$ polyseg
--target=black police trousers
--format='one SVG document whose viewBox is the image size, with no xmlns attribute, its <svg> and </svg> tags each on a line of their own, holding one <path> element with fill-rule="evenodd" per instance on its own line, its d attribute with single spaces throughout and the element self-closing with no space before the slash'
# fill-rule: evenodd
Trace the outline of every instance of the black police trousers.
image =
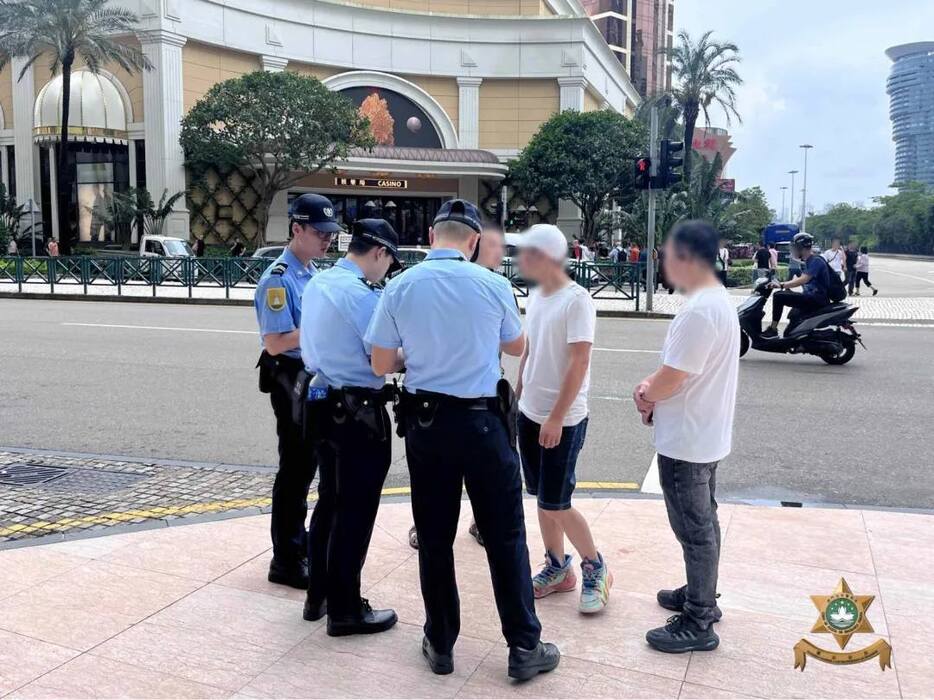
<svg viewBox="0 0 934 700">
<path fill-rule="evenodd" d="M 391 463 L 390 419 L 383 405 L 371 405 L 362 411 L 381 411 L 385 434 L 379 436 L 362 423 L 345 415 L 343 422 L 336 423 L 331 414 L 325 418 L 324 439 L 319 446 L 319 473 L 318 500 L 313 511 L 310 543 L 321 539 L 325 544 L 326 558 L 309 549 L 309 593 L 313 600 L 327 599 L 328 616 L 338 617 L 356 615 L 360 609 L 361 573 L 366 557 L 379 505 L 382 488 Z"/>
<path fill-rule="evenodd" d="M 313 446 L 303 438 L 301 427 L 294 422 L 292 397 L 278 381 L 270 387 L 270 399 L 276 419 L 278 442 L 279 463 L 272 494 L 271 531 L 274 559 L 285 566 L 302 560 L 309 546 L 305 525 L 309 487 L 316 473 L 317 456 Z"/>
<path fill-rule="evenodd" d="M 425 634 L 437 652 L 450 653 L 460 632 L 460 614 L 453 553 L 463 486 L 465 484 L 479 532 L 484 542 L 503 634 L 510 647 L 534 649 L 540 640 L 541 626 L 535 612 L 522 500 L 522 491 L 518 454 L 509 443 L 502 417 L 490 410 L 480 410 L 453 403 L 443 403 L 438 407 L 430 426 L 422 428 L 416 416 L 406 416 L 406 448 L 412 493 L 412 508 L 419 541 L 419 564 L 421 588 L 426 613 Z"/>
</svg>

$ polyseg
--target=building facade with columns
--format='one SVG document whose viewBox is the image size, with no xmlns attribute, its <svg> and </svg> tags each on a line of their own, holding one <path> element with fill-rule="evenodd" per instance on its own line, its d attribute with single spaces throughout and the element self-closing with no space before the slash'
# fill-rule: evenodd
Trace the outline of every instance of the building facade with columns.
<svg viewBox="0 0 934 700">
<path fill-rule="evenodd" d="M 543 122 L 559 110 L 611 109 L 631 115 L 640 98 L 619 60 L 577 0 L 119 0 L 142 18 L 138 34 L 120 39 L 141 47 L 153 68 L 136 75 L 112 68 L 94 75 L 77 65 L 71 89 L 75 221 L 82 243 L 107 243 L 112 236 L 98 211 L 113 191 L 145 186 L 157 201 L 162 192 L 189 191 L 168 221 L 168 232 L 186 238 L 193 232 L 215 242 L 255 236 L 255 192 L 241 173 L 216 173 L 195 183 L 186 171 L 178 136 L 183 115 L 217 82 L 258 70 L 295 72 L 316 77 L 354 101 L 371 122 L 379 146 L 336 164 L 337 170 L 308 175 L 274 201 L 266 234 L 269 240 L 285 239 L 289 199 L 309 190 L 329 195 L 346 223 L 364 215 L 384 216 L 395 224 L 406 244 L 422 244 L 427 226 L 443 199 L 458 196 L 479 201 L 491 212 L 501 196 L 509 159 L 516 156 Z M 23 63 L 15 60 L 0 73 L 0 151 L 3 181 L 20 202 L 38 201 L 47 230 L 57 237 L 55 162 L 62 88 L 60 77 L 51 77 L 40 59 L 19 78 Z M 557 222 L 571 235 L 580 228 L 574 207 L 561 202 L 556 212 L 518 205 Z"/>
</svg>

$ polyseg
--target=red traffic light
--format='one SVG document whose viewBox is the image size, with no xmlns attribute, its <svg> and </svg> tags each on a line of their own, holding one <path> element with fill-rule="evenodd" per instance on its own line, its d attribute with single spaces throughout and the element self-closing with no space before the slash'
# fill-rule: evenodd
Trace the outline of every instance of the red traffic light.
<svg viewBox="0 0 934 700">
<path fill-rule="evenodd" d="M 651 166 L 651 160 L 648 158 L 641 158 L 637 160 L 636 166 L 639 173 L 649 173 Z"/>
</svg>

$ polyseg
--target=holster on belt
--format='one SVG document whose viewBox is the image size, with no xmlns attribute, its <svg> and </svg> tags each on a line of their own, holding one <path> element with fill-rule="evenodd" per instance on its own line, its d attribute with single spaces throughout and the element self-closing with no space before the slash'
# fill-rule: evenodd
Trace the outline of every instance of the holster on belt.
<svg viewBox="0 0 934 700">
<path fill-rule="evenodd" d="M 292 408 L 292 419 L 295 424 L 301 427 L 303 423 L 304 401 L 308 386 L 312 376 L 307 373 L 302 360 L 284 355 L 274 356 L 263 350 L 256 365 L 259 369 L 259 390 L 263 393 L 270 393 L 278 386 L 285 394 L 291 398 Z"/>
<path fill-rule="evenodd" d="M 517 444 L 517 430 L 518 408 L 515 392 L 507 379 L 501 378 L 497 384 L 497 399 L 499 412 L 504 422 L 508 437 L 510 446 L 515 448 Z"/>
<path fill-rule="evenodd" d="M 365 388 L 349 387 L 329 390 L 327 402 L 329 416 L 332 423 L 340 426 L 348 421 L 355 421 L 366 429 L 373 438 L 381 442 L 389 439 L 391 432 L 391 425 L 383 407 L 394 398 L 394 388 L 389 384 L 381 389 L 375 390 Z"/>
</svg>

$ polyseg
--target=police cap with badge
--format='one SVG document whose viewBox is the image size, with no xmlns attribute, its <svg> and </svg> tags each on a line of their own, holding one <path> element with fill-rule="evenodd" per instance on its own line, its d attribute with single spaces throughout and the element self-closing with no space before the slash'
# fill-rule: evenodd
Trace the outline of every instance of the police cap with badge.
<svg viewBox="0 0 934 700">
<path fill-rule="evenodd" d="M 310 193 L 299 195 L 290 205 L 289 210 L 290 222 L 295 222 L 304 225 L 309 225 L 323 233 L 337 233 L 343 229 L 335 217 L 334 206 L 329 199 L 321 195 Z"/>
<path fill-rule="evenodd" d="M 355 221 L 352 230 L 353 239 L 362 240 L 374 245 L 384 247 L 394 259 L 388 271 L 388 275 L 402 268 L 398 249 L 399 239 L 397 233 L 388 221 L 382 219 L 368 218 Z"/>
</svg>

